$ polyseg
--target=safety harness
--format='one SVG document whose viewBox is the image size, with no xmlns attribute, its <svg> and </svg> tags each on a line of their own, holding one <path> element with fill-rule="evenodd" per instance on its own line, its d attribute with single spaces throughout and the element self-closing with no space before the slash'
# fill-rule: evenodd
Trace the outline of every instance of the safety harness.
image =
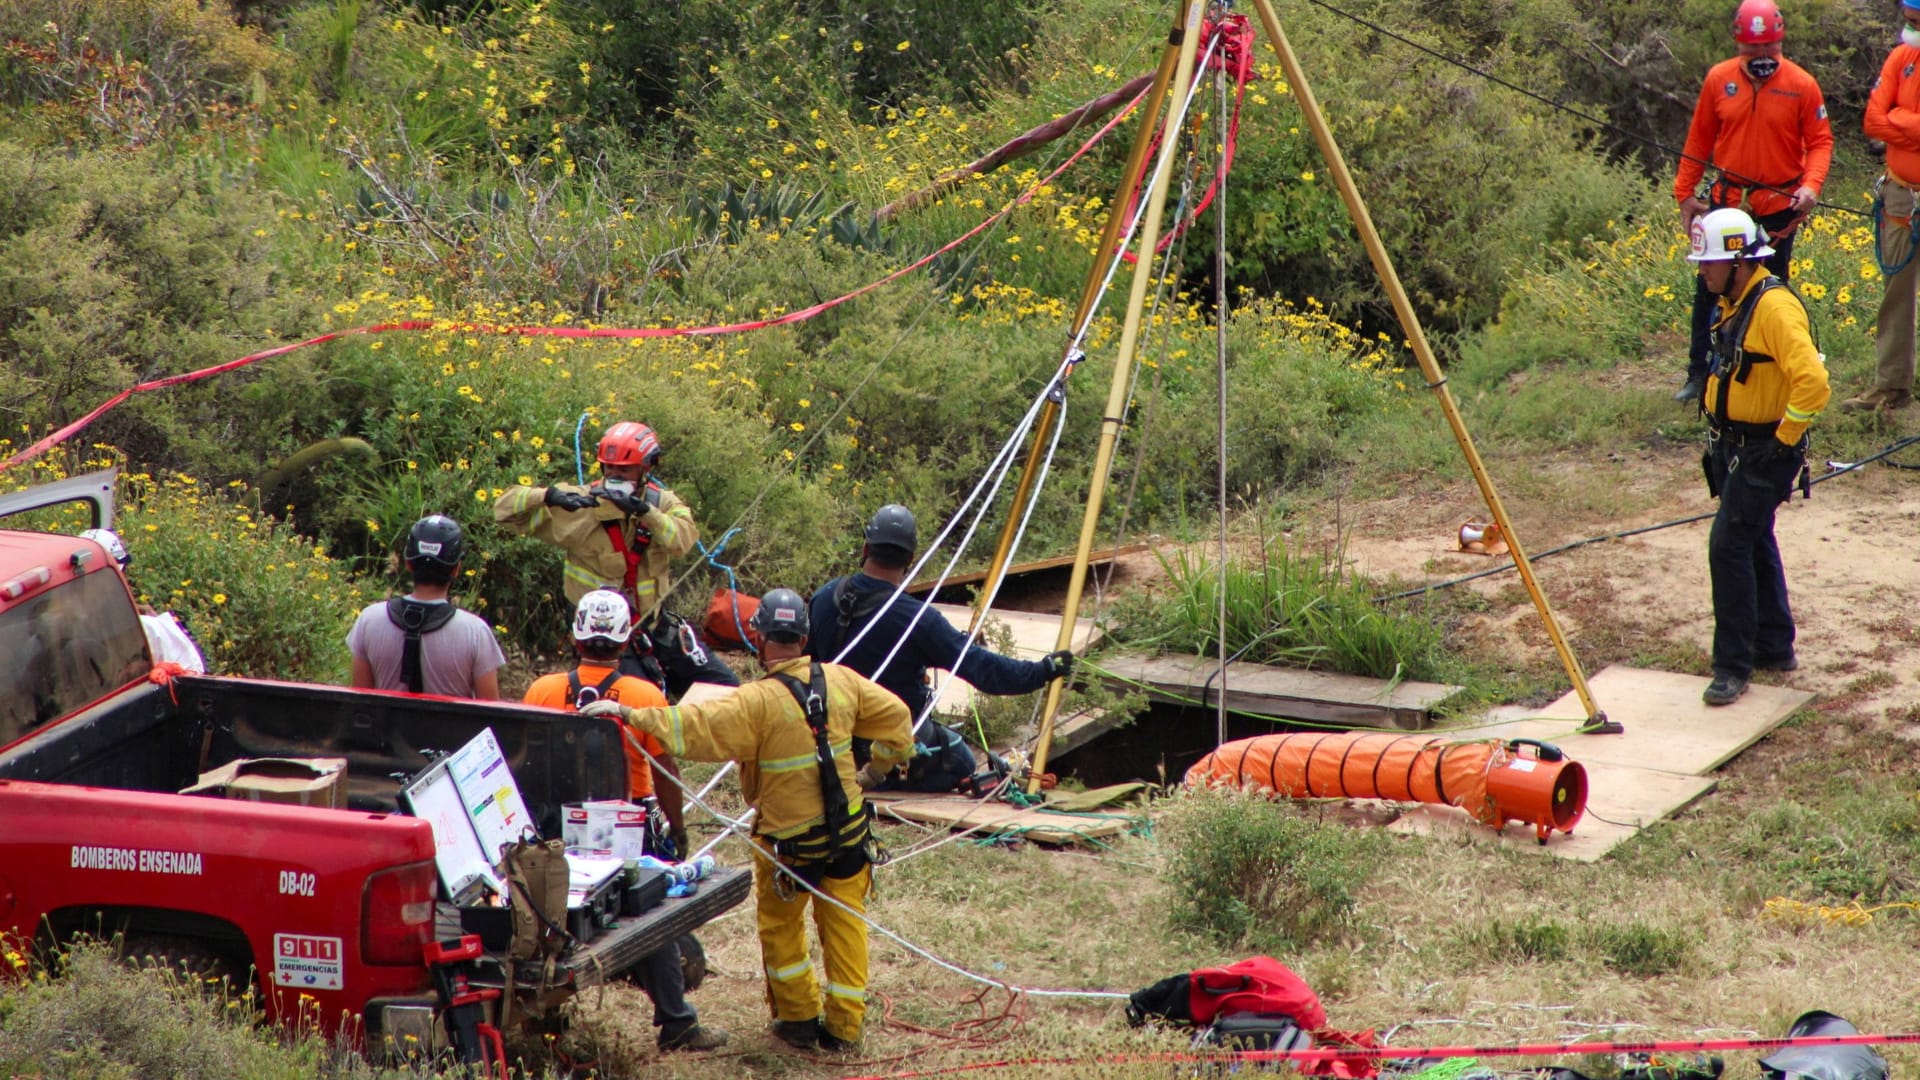
<svg viewBox="0 0 1920 1080">
<path fill-rule="evenodd" d="M 856 592 L 850 588 L 851 576 L 841 578 L 836 584 L 831 595 L 837 615 L 836 622 L 840 637 L 839 641 L 822 644 L 822 648 L 836 648 L 848 639 L 854 628 L 873 616 L 886 601 L 889 590 L 879 589 Z"/>
<path fill-rule="evenodd" d="M 617 665 L 595 686 L 589 687 L 584 685 L 577 668 L 568 672 L 570 697 L 576 709 L 580 709 L 595 701 L 606 699 L 615 683 L 623 676 Z"/>
<path fill-rule="evenodd" d="M 424 634 L 437 631 L 451 621 L 458 609 L 450 602 L 424 602 L 408 597 L 393 597 L 387 602 L 386 613 L 391 623 L 405 633 L 401 667 L 402 680 L 409 692 L 422 693 L 424 685 L 421 638 Z"/>
<path fill-rule="evenodd" d="M 800 706 L 813 737 L 824 812 L 822 823 L 797 836 L 773 840 L 773 852 L 816 888 L 823 879 L 853 877 L 866 863 L 885 861 L 871 850 L 870 816 L 864 801 L 858 811 L 852 811 L 831 745 L 825 676 L 821 663 L 811 662 L 808 684 L 781 672 L 770 676 L 786 687 Z"/>
<path fill-rule="evenodd" d="M 1798 293 L 1777 278 L 1769 276 L 1753 288 L 1731 317 L 1714 328 L 1711 335 L 1712 373 L 1718 377 L 1717 392 L 1708 418 L 1710 423 L 1709 441 L 1715 445 L 1727 439 L 1738 445 L 1775 436 L 1779 422 L 1747 422 L 1731 420 L 1728 414 L 1731 384 L 1735 382 L 1745 385 L 1755 364 L 1776 363 L 1776 358 L 1768 354 L 1747 350 L 1744 344 L 1748 328 L 1763 295 L 1782 288 L 1799 303 Z M 1810 475 L 1804 463 L 1793 483 L 1801 489 L 1803 499 L 1810 497 Z M 1713 471 L 1708 467 L 1709 489 L 1713 495 L 1719 494 Z"/>
</svg>

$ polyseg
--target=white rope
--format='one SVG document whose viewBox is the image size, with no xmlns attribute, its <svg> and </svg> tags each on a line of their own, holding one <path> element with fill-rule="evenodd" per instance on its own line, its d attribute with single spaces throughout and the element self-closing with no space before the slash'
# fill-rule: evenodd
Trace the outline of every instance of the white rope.
<svg viewBox="0 0 1920 1080">
<path fill-rule="evenodd" d="M 858 919 L 871 929 L 911 952 L 942 968 L 975 982 L 1004 990 L 1011 994 L 1046 997 L 1126 1000 L 1129 994 L 1107 991 L 1064 990 L 1023 987 L 972 972 L 917 945 L 810 884 L 794 870 L 778 860 L 771 858 L 759 844 L 749 842 L 755 856 L 767 861 L 779 872 L 785 874 L 820 901 L 827 903 Z M 716 811 L 678 777 L 666 774 L 686 795 L 693 804 L 728 826 L 721 838 L 744 825 L 746 818 L 736 821 Z M 626 738 L 649 762 L 657 766 L 658 762 L 645 748 L 624 720 L 618 721 Z"/>
</svg>

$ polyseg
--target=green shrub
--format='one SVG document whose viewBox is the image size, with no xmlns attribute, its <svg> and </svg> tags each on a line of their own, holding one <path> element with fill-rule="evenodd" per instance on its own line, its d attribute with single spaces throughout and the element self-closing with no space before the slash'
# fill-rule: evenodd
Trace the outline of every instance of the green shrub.
<svg viewBox="0 0 1920 1080">
<path fill-rule="evenodd" d="M 1178 929 L 1205 934 L 1227 949 L 1243 948 L 1285 954 L 1331 939 L 1350 924 L 1358 890 L 1385 846 L 1379 836 L 1317 821 L 1295 806 L 1274 803 L 1251 793 L 1199 790 L 1178 799 L 1167 812 L 1164 836 L 1169 852 L 1167 876 L 1172 896 L 1171 922 Z"/>
<path fill-rule="evenodd" d="M 1224 575 L 1227 650 L 1253 662 L 1318 667 L 1381 678 L 1436 678 L 1446 662 L 1441 628 L 1419 616 L 1386 609 L 1373 602 L 1371 586 L 1350 572 L 1338 555 L 1298 554 L 1277 538 L 1268 542 L 1260 562 L 1231 562 Z M 1153 646 L 1166 651 L 1211 655 L 1218 651 L 1220 598 L 1223 583 L 1217 564 L 1184 549 L 1160 558 L 1169 582 L 1163 594 L 1123 613 L 1113 635 L 1120 639 Z"/>
<path fill-rule="evenodd" d="M 1592 944 L 1609 968 L 1627 975 L 1650 978 L 1674 973 L 1690 962 L 1694 951 L 1693 938 L 1685 932 L 1650 926 L 1636 921 L 1622 925 L 1591 928 L 1589 934 Z"/>
<path fill-rule="evenodd" d="M 1514 919 L 1492 919 L 1465 930 L 1461 935 L 1464 950 L 1473 957 L 1476 964 L 1486 963 L 1495 964 L 1522 962 L 1554 963 L 1567 959 L 1577 942 L 1574 931 L 1560 922 L 1529 915 Z"/>
</svg>

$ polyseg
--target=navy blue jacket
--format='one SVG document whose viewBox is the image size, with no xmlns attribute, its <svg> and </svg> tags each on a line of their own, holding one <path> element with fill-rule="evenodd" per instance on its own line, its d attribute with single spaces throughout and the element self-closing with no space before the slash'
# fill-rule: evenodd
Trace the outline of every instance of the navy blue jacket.
<svg viewBox="0 0 1920 1080">
<path fill-rule="evenodd" d="M 929 609 L 914 624 L 909 637 L 907 627 L 925 602 L 905 593 L 882 613 L 854 650 L 839 662 L 870 678 L 900 698 L 918 717 L 926 708 L 931 690 L 924 681 L 929 666 L 953 670 L 967 637 L 937 611 Z M 844 580 L 851 595 L 880 593 L 868 603 L 883 603 L 896 586 L 861 573 L 827 582 L 810 600 L 810 651 L 816 659 L 830 662 L 870 618 L 856 618 L 843 636 L 834 594 Z M 1049 682 L 1045 661 L 1021 661 L 992 652 L 976 641 L 955 673 L 985 694 L 1004 695 L 1028 693 L 1043 688 Z M 901 638 L 907 638 L 885 671 L 875 671 Z"/>
</svg>

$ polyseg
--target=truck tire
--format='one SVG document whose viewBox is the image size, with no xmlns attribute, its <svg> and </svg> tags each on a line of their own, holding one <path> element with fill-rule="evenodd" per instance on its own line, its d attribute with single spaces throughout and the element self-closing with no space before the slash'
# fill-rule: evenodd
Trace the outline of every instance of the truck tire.
<svg viewBox="0 0 1920 1080">
<path fill-rule="evenodd" d="M 229 956 L 203 940 L 179 935 L 148 933 L 134 933 L 124 936 L 121 946 L 121 958 L 136 967 L 163 970 L 203 985 L 215 986 L 223 983 L 237 992 L 248 985 L 249 972 Z"/>
</svg>

